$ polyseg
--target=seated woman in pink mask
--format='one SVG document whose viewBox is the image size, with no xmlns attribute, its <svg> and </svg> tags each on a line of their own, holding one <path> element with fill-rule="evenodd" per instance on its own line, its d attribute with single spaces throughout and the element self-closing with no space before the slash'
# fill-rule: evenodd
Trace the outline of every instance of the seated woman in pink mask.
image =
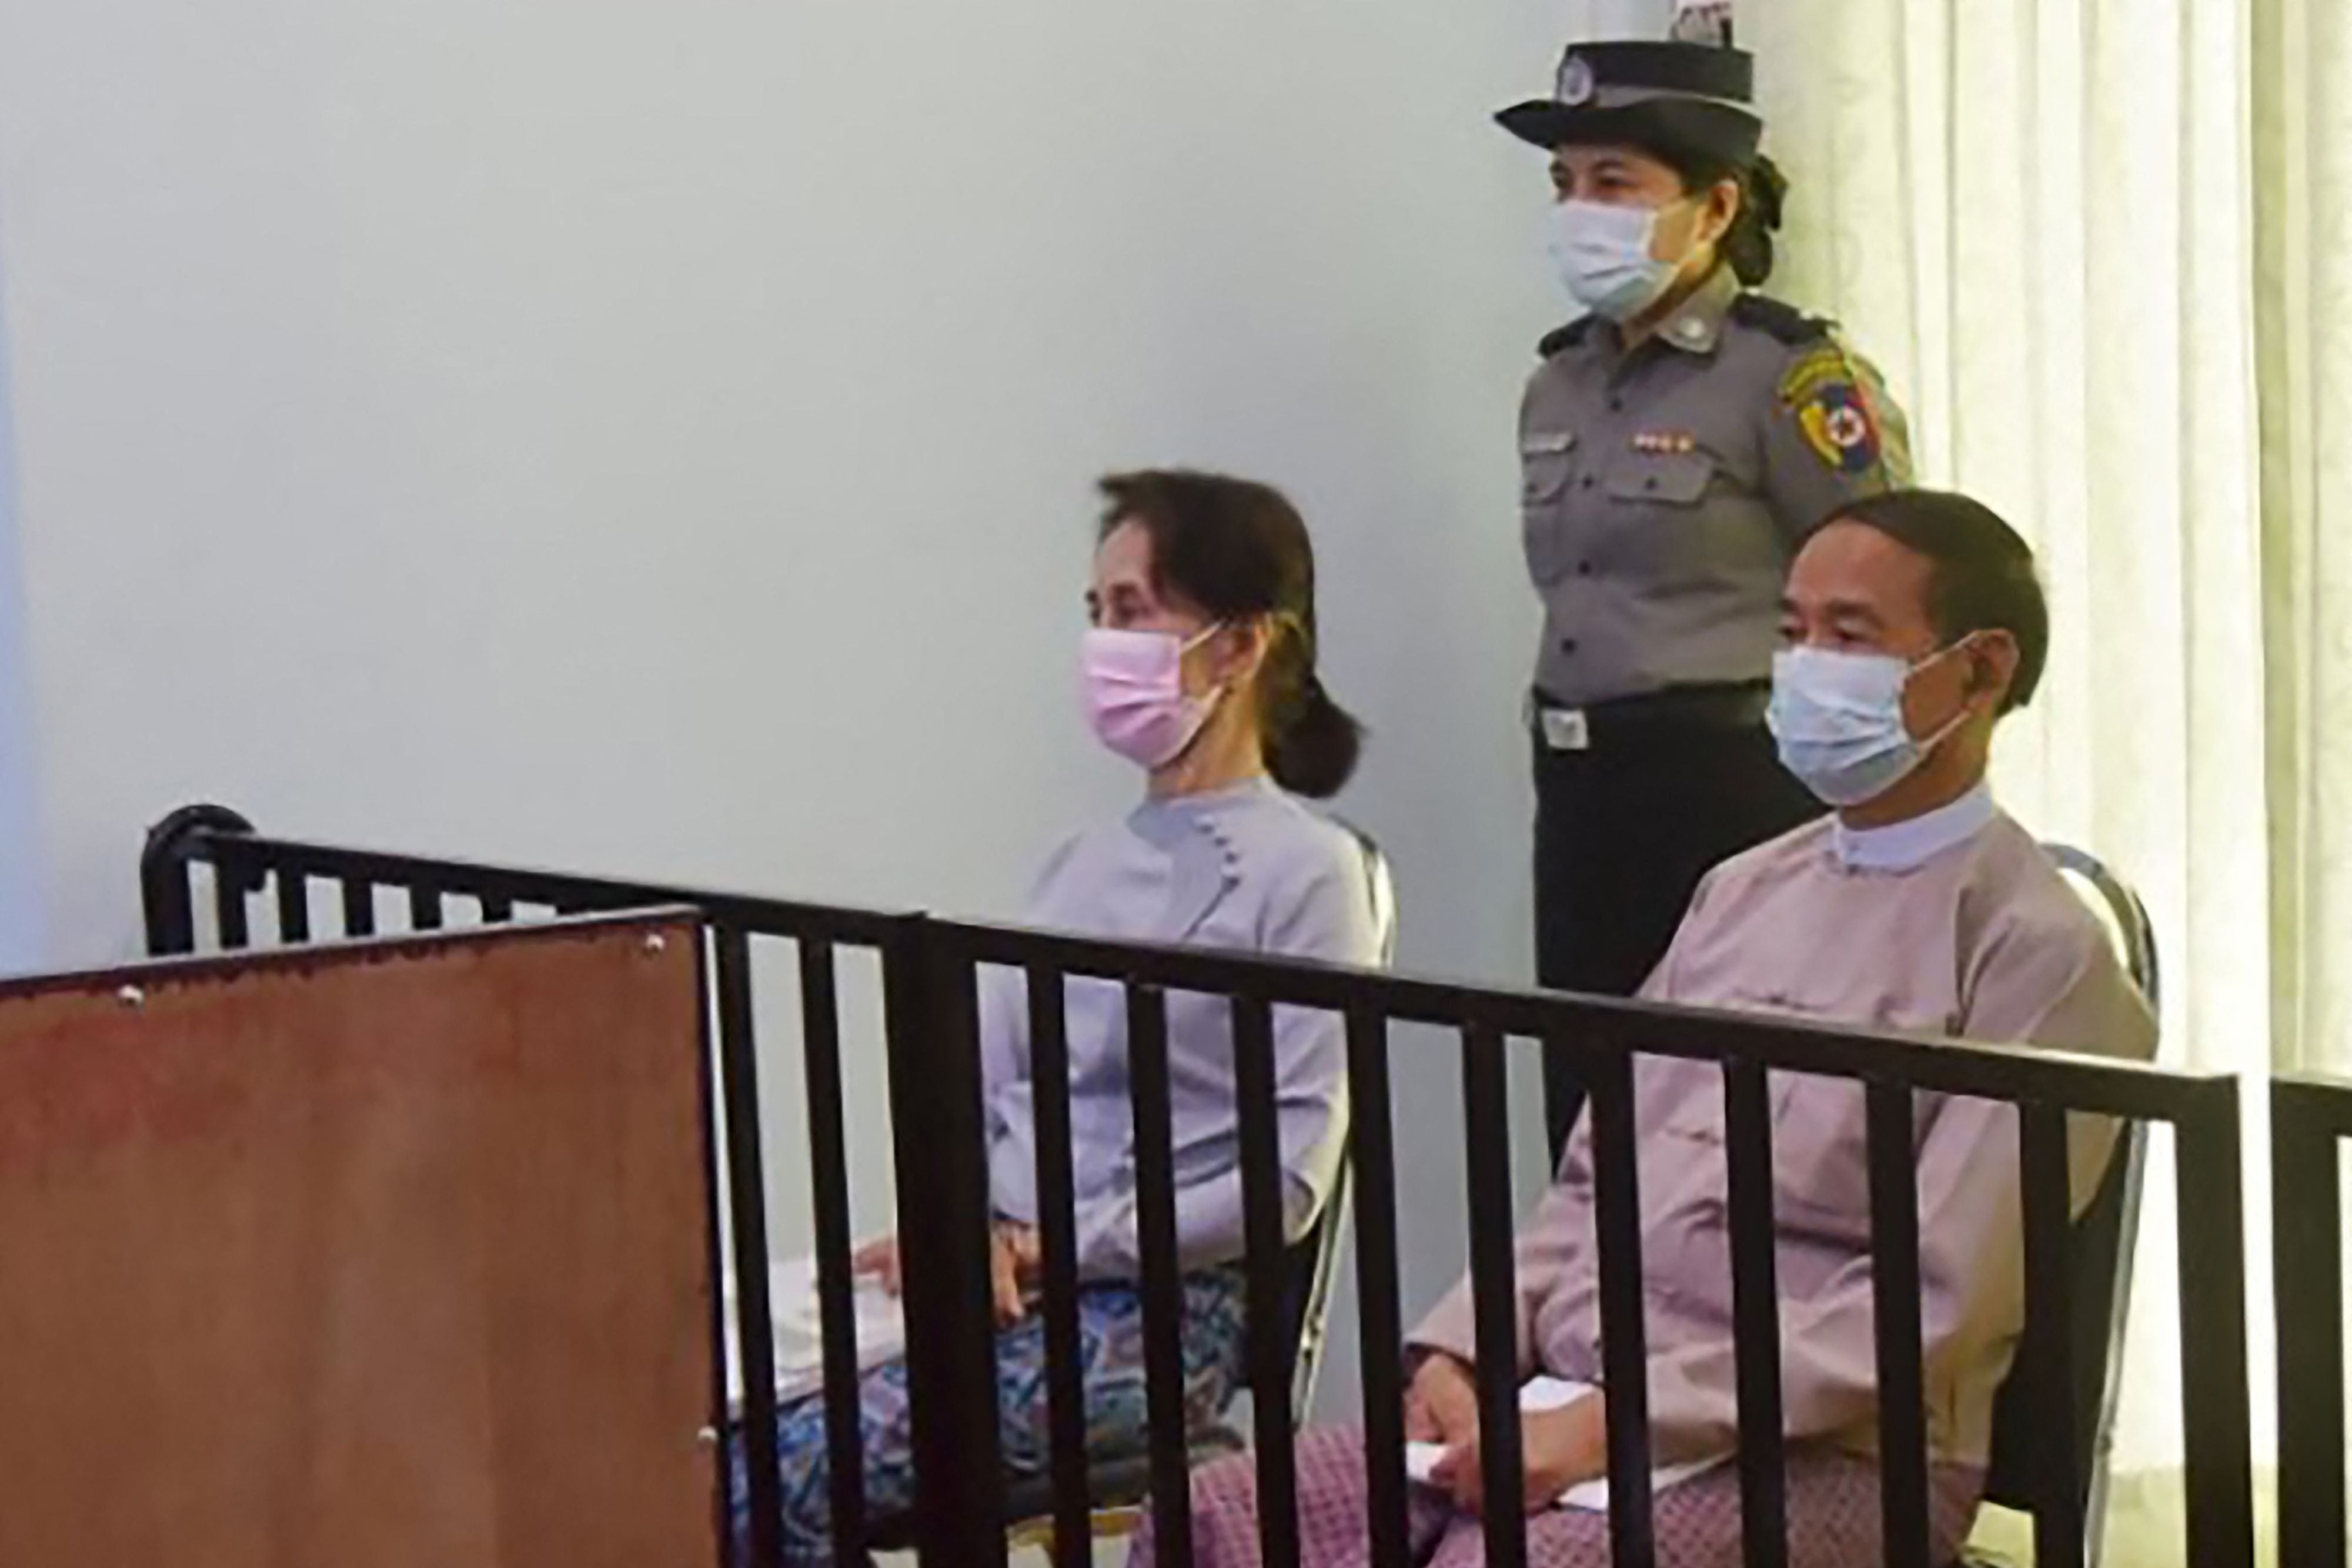
<svg viewBox="0 0 2352 1568">
<path fill-rule="evenodd" d="M 1354 771 L 1360 728 L 1326 693 L 1317 674 L 1313 555 L 1304 521 L 1285 497 L 1264 485 L 1195 472 L 1143 472 L 1107 477 L 1082 651 L 1087 713 L 1102 743 L 1144 770 L 1144 800 L 1125 818 L 1077 834 L 1050 859 L 1024 914 L 1029 924 L 1113 938 L 1204 946 L 1369 966 L 1380 959 L 1365 854 L 1350 832 L 1301 802 L 1336 794 Z M 1110 983 L 1073 979 L 1066 990 L 1087 1431 L 1094 1454 L 1139 1451 L 1146 1429 L 1134 1162 L 1124 991 Z M 1186 1274 L 1181 1333 L 1187 1402 L 1197 1423 L 1220 1411 L 1239 1382 L 1243 1354 L 1243 1219 L 1229 1003 L 1179 992 L 1167 998 L 1180 1260 Z M 981 1025 L 993 1205 L 1001 1428 L 1006 1464 L 1014 1475 L 1042 1473 L 1048 1462 L 1043 1328 L 1027 1305 L 1041 1271 L 1026 996 L 1019 976 L 991 970 L 982 983 Z M 1286 1236 L 1296 1240 L 1313 1227 L 1332 1191 L 1346 1131 L 1343 1025 L 1335 1015 L 1278 1009 L 1275 1041 Z M 786 1553 L 798 1563 L 832 1559 L 823 1399 L 812 1396 L 779 1411 Z M 906 1368 L 893 1362 L 860 1380 L 868 1512 L 883 1517 L 912 1506 L 912 1472 Z M 896 1244 L 883 1240 L 859 1253 L 859 1269 L 896 1280 Z M 738 1535 L 749 1526 L 738 1475 Z"/>
</svg>

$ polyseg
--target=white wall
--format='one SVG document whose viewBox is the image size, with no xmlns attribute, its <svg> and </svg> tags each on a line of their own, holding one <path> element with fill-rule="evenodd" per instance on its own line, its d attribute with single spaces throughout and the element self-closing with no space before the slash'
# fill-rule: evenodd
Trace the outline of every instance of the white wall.
<svg viewBox="0 0 2352 1568">
<path fill-rule="evenodd" d="M 1070 673 L 1097 472 L 1158 461 L 1229 466 L 1288 486 L 1318 531 L 1331 685 L 1375 730 L 1365 775 L 1343 807 L 1389 844 L 1402 875 L 1411 966 L 1511 978 L 1526 972 L 1525 767 L 1515 716 L 1534 622 L 1515 543 L 1513 410 L 1535 338 L 1559 317 L 1534 240 L 1543 174 L 1486 116 L 1546 82 L 1561 39 L 1591 17 L 1564 1 L 960 0 L 401 1 L 0 0 L 0 285 L 11 339 L 54 958 L 84 962 L 135 949 L 134 860 L 143 823 L 192 797 L 232 802 L 274 831 L 961 912 L 1008 913 L 1049 841 L 1134 789 L 1073 721 Z M 1402 1073 L 1412 1298 L 1423 1301 L 1458 1264 L 1461 1205 L 1454 1055 L 1422 1051 Z M 877 1068 L 859 1051 L 862 1189 L 883 1194 Z M 769 1078 L 781 1112 L 795 1104 L 780 1032 Z M 788 1216 L 803 1192 L 792 1166 L 774 1183 Z"/>
<path fill-rule="evenodd" d="M 5 327 L 0 325 L 0 973 L 37 967 L 43 957 L 41 850 L 39 842 L 32 694 L 16 516 L 16 461 L 13 448 Z"/>
</svg>

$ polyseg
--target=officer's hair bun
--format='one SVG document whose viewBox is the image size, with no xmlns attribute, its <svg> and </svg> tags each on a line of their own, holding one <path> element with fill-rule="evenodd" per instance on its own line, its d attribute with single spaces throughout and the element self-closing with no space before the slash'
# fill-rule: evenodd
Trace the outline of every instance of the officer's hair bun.
<svg viewBox="0 0 2352 1568">
<path fill-rule="evenodd" d="M 1751 165 L 1736 173 L 1743 194 L 1739 213 L 1721 242 L 1721 253 L 1739 281 L 1748 287 L 1760 287 L 1773 271 L 1775 256 L 1774 235 L 1780 227 L 1789 182 L 1770 158 L 1759 154 Z"/>
</svg>

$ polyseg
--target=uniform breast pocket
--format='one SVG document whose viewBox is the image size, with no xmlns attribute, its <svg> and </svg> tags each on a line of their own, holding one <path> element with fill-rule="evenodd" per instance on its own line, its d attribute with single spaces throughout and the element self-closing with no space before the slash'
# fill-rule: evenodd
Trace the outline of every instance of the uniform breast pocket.
<svg viewBox="0 0 2352 1568">
<path fill-rule="evenodd" d="M 1693 508 L 1705 499 L 1717 475 L 1717 460 L 1703 451 L 1633 454 L 1611 467 L 1605 486 L 1612 501 L 1624 506 Z"/>
<path fill-rule="evenodd" d="M 1530 434 L 1522 438 L 1522 484 L 1523 540 L 1529 570 L 1536 581 L 1546 585 L 1560 577 L 1568 568 L 1566 502 L 1575 473 L 1577 439 L 1574 433 Z"/>
</svg>

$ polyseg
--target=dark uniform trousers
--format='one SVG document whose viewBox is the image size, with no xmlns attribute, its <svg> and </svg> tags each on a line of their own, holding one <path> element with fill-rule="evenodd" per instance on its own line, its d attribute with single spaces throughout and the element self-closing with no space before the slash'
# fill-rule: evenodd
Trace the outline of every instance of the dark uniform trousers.
<svg viewBox="0 0 2352 1568">
<path fill-rule="evenodd" d="M 1545 988 L 1611 996 L 1635 994 L 1664 956 L 1703 874 L 1718 862 L 1822 815 L 1822 808 L 1780 765 L 1761 718 L 1767 686 L 1683 688 L 1654 696 L 1599 704 L 1583 710 L 1583 749 L 1555 749 L 1538 718 L 1533 732 L 1537 806 L 1534 859 L 1538 977 Z M 1555 1166 L 1584 1099 L 1583 1086 L 1569 1061 L 1549 1053 L 1544 1060 L 1547 1118 Z"/>
</svg>

